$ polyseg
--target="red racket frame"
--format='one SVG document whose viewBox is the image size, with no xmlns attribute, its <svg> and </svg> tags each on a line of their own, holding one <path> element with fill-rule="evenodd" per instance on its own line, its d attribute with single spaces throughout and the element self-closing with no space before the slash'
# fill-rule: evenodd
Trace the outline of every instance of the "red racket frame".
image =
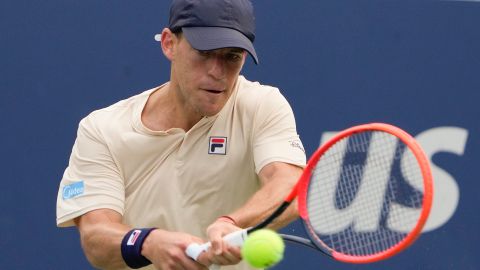
<svg viewBox="0 0 480 270">
<path fill-rule="evenodd" d="M 370 123 L 349 128 L 337 134 L 315 152 L 310 159 L 305 169 L 294 190 L 286 197 L 285 201 L 290 202 L 298 195 L 298 209 L 301 217 L 308 226 L 307 195 L 311 175 L 318 161 L 329 148 L 336 143 L 346 137 L 359 132 L 370 131 L 377 131 L 386 132 L 398 137 L 401 141 L 407 145 L 414 155 L 420 166 L 424 181 L 424 187 L 423 206 L 420 216 L 416 225 L 407 235 L 403 240 L 386 250 L 372 255 L 358 256 L 354 256 L 341 253 L 332 250 L 326 246 L 318 247 L 330 255 L 337 260 L 350 263 L 370 263 L 386 259 L 398 253 L 406 248 L 413 243 L 420 234 L 422 229 L 426 222 L 431 209 L 433 197 L 433 181 L 429 163 L 422 149 L 412 136 L 401 129 L 392 125 L 383 123 Z"/>
</svg>

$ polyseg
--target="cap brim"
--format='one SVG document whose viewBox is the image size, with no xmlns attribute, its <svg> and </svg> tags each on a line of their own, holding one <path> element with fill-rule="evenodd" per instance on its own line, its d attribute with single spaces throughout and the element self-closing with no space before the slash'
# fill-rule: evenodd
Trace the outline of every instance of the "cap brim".
<svg viewBox="0 0 480 270">
<path fill-rule="evenodd" d="M 228 28 L 218 27 L 183 27 L 182 30 L 186 38 L 192 47 L 198 50 L 212 50 L 216 49 L 233 47 L 234 48 L 241 48 L 246 50 L 251 56 L 256 64 L 259 62 L 257 57 L 256 52 L 251 41 L 244 35 L 240 32 L 236 30 Z"/>
</svg>

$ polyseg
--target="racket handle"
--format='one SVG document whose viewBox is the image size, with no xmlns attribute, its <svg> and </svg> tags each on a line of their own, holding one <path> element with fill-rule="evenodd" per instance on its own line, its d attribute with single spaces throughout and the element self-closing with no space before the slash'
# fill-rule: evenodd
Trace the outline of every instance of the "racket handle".
<svg viewBox="0 0 480 270">
<path fill-rule="evenodd" d="M 226 235 L 222 239 L 230 245 L 241 247 L 246 239 L 247 235 L 247 229 L 242 229 L 244 230 L 239 230 Z M 186 254 L 191 258 L 196 261 L 202 252 L 206 251 L 211 248 L 211 242 L 207 242 L 202 244 L 194 243 L 190 244 L 186 249 Z M 215 270 L 219 269 L 219 265 L 212 265 L 209 270 Z"/>
</svg>

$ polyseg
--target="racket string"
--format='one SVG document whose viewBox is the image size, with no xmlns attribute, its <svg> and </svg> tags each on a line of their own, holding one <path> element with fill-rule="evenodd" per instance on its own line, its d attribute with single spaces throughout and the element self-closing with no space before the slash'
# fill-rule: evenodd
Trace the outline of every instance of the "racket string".
<svg viewBox="0 0 480 270">
<path fill-rule="evenodd" d="M 314 229 L 317 241 L 338 252 L 354 255 L 368 255 L 383 251 L 402 241 L 411 226 L 415 225 L 418 218 L 418 211 L 404 211 L 401 205 L 407 205 L 408 209 L 419 207 L 422 202 L 422 175 L 414 155 L 394 136 L 384 132 L 375 131 L 359 133 L 336 143 L 322 156 L 312 174 L 307 199 L 310 226 Z"/>
</svg>

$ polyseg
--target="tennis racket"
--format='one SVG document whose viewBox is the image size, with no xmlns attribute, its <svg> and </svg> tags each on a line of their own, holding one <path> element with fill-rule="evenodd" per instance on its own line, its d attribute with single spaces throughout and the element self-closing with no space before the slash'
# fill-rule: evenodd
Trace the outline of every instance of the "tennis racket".
<svg viewBox="0 0 480 270">
<path fill-rule="evenodd" d="M 418 143 L 406 132 L 397 127 L 382 123 L 372 123 L 349 128 L 339 133 L 323 145 L 313 154 L 296 185 L 280 206 L 266 219 L 256 226 L 229 234 L 224 237 L 225 241 L 233 245 L 241 246 L 249 233 L 266 227 L 285 211 L 294 199 L 298 197 L 298 210 L 309 239 L 297 236 L 281 234 L 285 241 L 296 243 L 315 249 L 339 261 L 350 263 L 370 263 L 386 259 L 405 249 L 414 242 L 419 235 L 428 217 L 432 205 L 433 191 L 432 175 L 427 158 Z M 211 247 L 210 242 L 201 245 L 195 244 L 189 246 L 186 251 L 189 256 L 195 259 L 204 251 Z"/>
</svg>

